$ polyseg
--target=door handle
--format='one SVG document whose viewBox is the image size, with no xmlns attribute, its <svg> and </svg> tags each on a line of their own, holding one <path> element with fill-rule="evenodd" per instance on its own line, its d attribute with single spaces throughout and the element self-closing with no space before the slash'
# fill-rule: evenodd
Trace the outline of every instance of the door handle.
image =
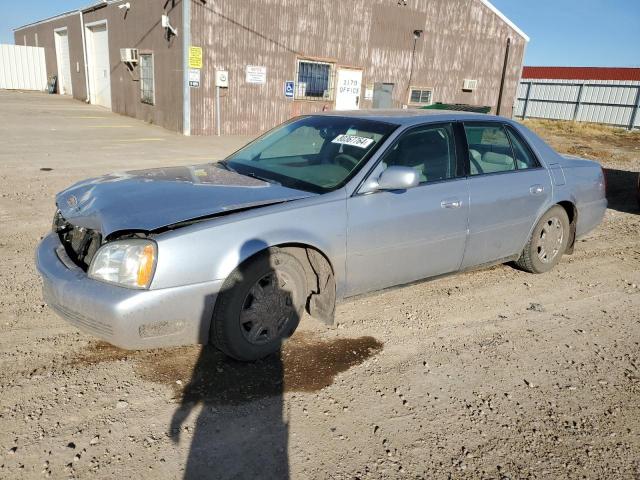
<svg viewBox="0 0 640 480">
<path fill-rule="evenodd" d="M 543 193 L 544 191 L 544 187 L 541 185 L 534 185 L 530 187 L 530 193 L 533 195 L 539 195 Z"/>
<path fill-rule="evenodd" d="M 441 203 L 441 207 L 444 208 L 450 208 L 448 209 L 455 208 L 459 208 L 462 206 L 462 202 L 460 200 L 456 199 L 446 199 L 448 200 L 443 200 Z"/>
</svg>

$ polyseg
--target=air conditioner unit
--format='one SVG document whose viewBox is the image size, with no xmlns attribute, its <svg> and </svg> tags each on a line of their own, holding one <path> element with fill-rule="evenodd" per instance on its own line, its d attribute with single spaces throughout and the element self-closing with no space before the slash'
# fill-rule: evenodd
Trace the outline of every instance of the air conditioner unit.
<svg viewBox="0 0 640 480">
<path fill-rule="evenodd" d="M 138 63 L 138 49 L 134 48 L 121 48 L 120 51 L 121 61 L 124 63 L 129 63 L 134 64 Z"/>
<path fill-rule="evenodd" d="M 463 86 L 463 90 L 466 91 L 472 91 L 478 88 L 478 80 L 468 79 L 464 79 Z"/>
</svg>

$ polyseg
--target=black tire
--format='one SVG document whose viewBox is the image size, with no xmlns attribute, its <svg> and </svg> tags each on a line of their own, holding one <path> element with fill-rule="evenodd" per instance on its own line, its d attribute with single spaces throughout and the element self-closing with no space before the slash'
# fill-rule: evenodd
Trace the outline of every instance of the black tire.
<svg viewBox="0 0 640 480">
<path fill-rule="evenodd" d="M 567 248 L 570 237 L 570 225 L 567 213 L 561 206 L 557 205 L 546 212 L 535 227 L 529 240 L 523 250 L 522 254 L 516 263 L 518 267 L 528 272 L 538 274 L 550 271 L 560 260 Z"/>
<path fill-rule="evenodd" d="M 242 361 L 254 361 L 274 353 L 280 349 L 283 340 L 292 335 L 298 325 L 304 309 L 307 297 L 306 278 L 303 266 L 295 257 L 283 250 L 272 248 L 244 263 L 234 270 L 224 283 L 215 305 L 211 327 L 210 340 L 216 347 L 232 358 Z"/>
</svg>

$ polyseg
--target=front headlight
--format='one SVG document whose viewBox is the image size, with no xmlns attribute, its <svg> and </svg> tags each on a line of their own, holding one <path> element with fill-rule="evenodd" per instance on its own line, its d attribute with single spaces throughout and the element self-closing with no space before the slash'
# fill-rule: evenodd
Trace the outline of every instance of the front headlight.
<svg viewBox="0 0 640 480">
<path fill-rule="evenodd" d="M 111 242 L 104 245 L 98 250 L 93 259 L 89 268 L 88 274 L 90 278 L 131 288 L 147 289 L 151 283 L 155 269 L 157 257 L 157 248 L 154 241 L 142 239 L 128 239 Z"/>
</svg>

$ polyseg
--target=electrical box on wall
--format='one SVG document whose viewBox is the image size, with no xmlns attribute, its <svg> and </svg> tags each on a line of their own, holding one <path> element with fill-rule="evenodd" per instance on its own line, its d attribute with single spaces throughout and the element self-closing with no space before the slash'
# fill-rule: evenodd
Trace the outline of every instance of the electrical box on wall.
<svg viewBox="0 0 640 480">
<path fill-rule="evenodd" d="M 178 33 L 177 29 L 172 26 L 170 20 L 169 16 L 167 14 L 163 14 L 161 17 L 161 26 L 171 32 L 171 34 L 175 35 L 179 34 Z"/>
<path fill-rule="evenodd" d="M 138 49 L 134 48 L 121 48 L 120 51 L 121 61 L 125 63 L 138 63 Z"/>
<path fill-rule="evenodd" d="M 478 80 L 470 79 L 464 79 L 463 86 L 463 90 L 466 91 L 472 91 L 477 89 L 478 85 Z"/>
<path fill-rule="evenodd" d="M 216 87 L 227 88 L 229 87 L 229 78 L 228 71 L 224 70 L 217 70 L 215 73 L 215 85 Z"/>
</svg>

